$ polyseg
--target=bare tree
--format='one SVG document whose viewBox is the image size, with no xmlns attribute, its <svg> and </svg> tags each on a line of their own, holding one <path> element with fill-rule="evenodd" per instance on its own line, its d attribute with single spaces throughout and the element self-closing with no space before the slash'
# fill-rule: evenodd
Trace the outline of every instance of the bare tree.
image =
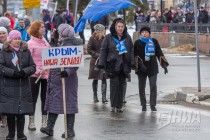
<svg viewBox="0 0 210 140">
<path fill-rule="evenodd" d="M 7 10 L 7 0 L 3 0 L 2 9 L 3 7 L 2 13 L 5 13 Z"/>
</svg>

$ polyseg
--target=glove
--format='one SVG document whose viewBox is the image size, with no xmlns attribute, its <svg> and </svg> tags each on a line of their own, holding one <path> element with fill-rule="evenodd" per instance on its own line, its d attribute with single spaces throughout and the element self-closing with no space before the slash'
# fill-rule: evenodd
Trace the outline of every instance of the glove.
<svg viewBox="0 0 210 140">
<path fill-rule="evenodd" d="M 167 74 L 168 72 L 168 70 L 165 66 L 164 71 L 164 73 Z"/>
<path fill-rule="evenodd" d="M 18 72 L 22 79 L 23 78 L 25 77 L 25 72 L 22 70 L 21 70 Z"/>
<path fill-rule="evenodd" d="M 14 71 L 13 76 L 14 79 L 20 79 L 21 77 L 20 73 L 16 71 Z"/>
<path fill-rule="evenodd" d="M 97 65 L 97 68 L 100 69 L 104 69 L 104 66 L 100 65 Z"/>
<path fill-rule="evenodd" d="M 68 77 L 68 73 L 64 70 L 62 71 L 61 72 L 61 77 L 63 78 Z"/>
<path fill-rule="evenodd" d="M 136 68 L 135 64 L 132 64 L 131 67 L 132 70 L 135 70 Z"/>
</svg>

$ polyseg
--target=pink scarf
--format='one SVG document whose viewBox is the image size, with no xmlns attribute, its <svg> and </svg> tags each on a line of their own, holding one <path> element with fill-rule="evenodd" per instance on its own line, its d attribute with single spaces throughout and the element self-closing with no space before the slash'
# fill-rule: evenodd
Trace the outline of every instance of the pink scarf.
<svg viewBox="0 0 210 140">
<path fill-rule="evenodd" d="M 14 51 L 18 51 L 19 49 L 20 48 L 12 45 L 11 46 L 12 48 L 16 50 Z"/>
</svg>

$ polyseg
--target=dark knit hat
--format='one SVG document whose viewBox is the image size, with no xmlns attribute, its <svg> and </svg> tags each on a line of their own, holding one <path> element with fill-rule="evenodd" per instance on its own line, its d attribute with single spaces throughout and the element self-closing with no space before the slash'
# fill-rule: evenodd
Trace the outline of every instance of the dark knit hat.
<svg viewBox="0 0 210 140">
<path fill-rule="evenodd" d="M 146 31 L 150 32 L 148 33 L 151 34 L 150 28 L 147 26 L 145 26 L 141 28 L 140 31 L 140 35 L 141 33 L 141 32 Z"/>
</svg>

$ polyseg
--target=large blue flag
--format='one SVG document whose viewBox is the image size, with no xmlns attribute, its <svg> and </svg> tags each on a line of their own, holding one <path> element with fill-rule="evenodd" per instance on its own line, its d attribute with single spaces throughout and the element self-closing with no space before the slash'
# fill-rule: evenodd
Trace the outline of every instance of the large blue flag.
<svg viewBox="0 0 210 140">
<path fill-rule="evenodd" d="M 83 15 L 76 25 L 75 26 L 75 32 L 79 32 L 83 30 L 85 27 L 86 21 L 89 20 L 96 22 L 97 21 L 104 16 L 112 12 L 114 12 L 121 9 L 124 9 L 130 6 L 135 6 L 136 8 L 138 7 L 129 0 L 91 0 L 84 11 Z"/>
</svg>

